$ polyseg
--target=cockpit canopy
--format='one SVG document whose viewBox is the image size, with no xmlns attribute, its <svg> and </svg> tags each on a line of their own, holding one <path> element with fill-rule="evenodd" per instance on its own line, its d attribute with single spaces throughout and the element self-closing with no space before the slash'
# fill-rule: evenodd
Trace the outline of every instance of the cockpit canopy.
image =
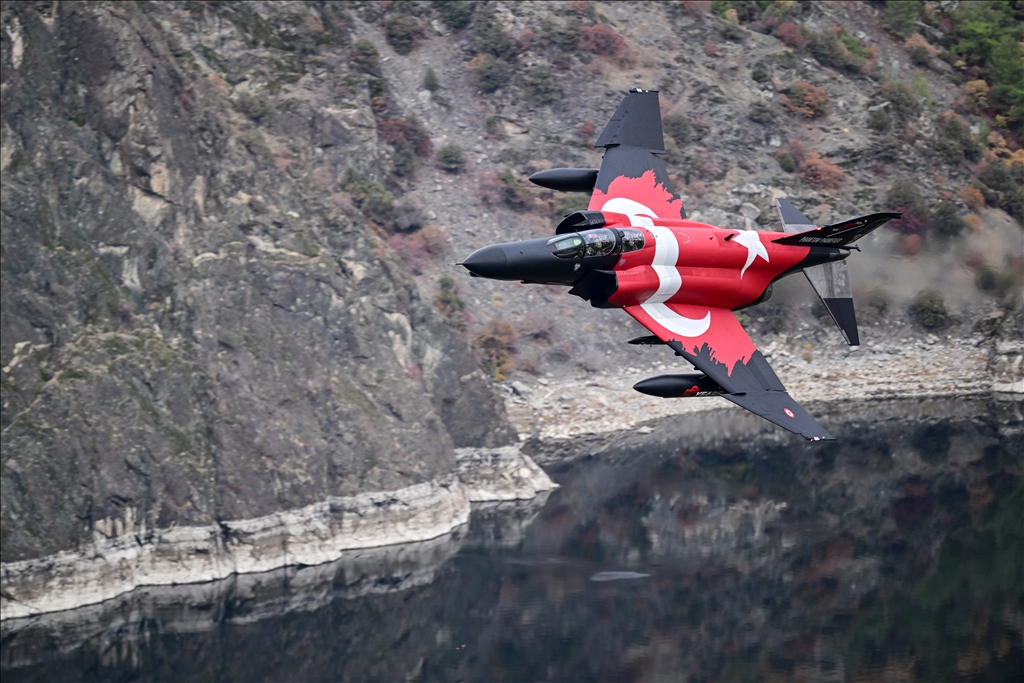
<svg viewBox="0 0 1024 683">
<path fill-rule="evenodd" d="M 643 248 L 645 243 L 644 232 L 634 228 L 615 229 L 601 228 L 575 233 L 563 234 L 549 240 L 548 245 L 553 249 L 553 253 L 560 258 L 571 259 L 611 255 L 635 251 Z"/>
</svg>

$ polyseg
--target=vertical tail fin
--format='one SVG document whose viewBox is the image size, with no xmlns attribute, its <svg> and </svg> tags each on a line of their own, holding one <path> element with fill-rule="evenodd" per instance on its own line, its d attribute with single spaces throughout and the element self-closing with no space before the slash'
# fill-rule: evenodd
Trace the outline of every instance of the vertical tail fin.
<svg viewBox="0 0 1024 683">
<path fill-rule="evenodd" d="M 859 337 L 846 261 L 834 261 L 819 265 L 805 268 L 803 272 L 849 345 L 859 345 Z M 817 229 L 816 225 L 785 199 L 777 199 L 776 204 L 785 233 L 801 233 Z"/>
</svg>

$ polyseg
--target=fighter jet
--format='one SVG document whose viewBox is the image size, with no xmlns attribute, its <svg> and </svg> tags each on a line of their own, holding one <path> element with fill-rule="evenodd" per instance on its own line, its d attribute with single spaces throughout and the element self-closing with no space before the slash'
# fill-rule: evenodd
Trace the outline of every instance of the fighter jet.
<svg viewBox="0 0 1024 683">
<path fill-rule="evenodd" d="M 673 191 L 663 161 L 664 146 L 658 91 L 631 89 L 594 145 L 605 148 L 601 169 L 552 169 L 532 175 L 530 181 L 552 190 L 592 192 L 588 208 L 568 214 L 559 223 L 553 237 L 510 242 L 483 247 L 461 262 L 472 276 L 570 287 L 569 292 L 600 308 L 621 308 L 653 334 L 631 340 L 631 344 L 665 344 L 700 372 L 651 377 L 633 386 L 637 391 L 659 397 L 720 396 L 792 432 L 814 441 L 834 438 L 792 398 L 733 313 L 769 299 L 774 281 L 802 270 L 850 346 L 860 344 L 846 262 L 854 242 L 900 214 L 877 213 L 818 227 L 785 199 L 775 200 L 783 232 L 727 229 L 688 219 L 681 198 Z"/>
</svg>

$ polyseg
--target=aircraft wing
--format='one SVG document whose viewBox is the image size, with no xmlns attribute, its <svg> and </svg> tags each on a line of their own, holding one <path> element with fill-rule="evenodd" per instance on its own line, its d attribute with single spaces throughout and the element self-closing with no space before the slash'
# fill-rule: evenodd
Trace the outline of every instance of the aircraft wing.
<svg viewBox="0 0 1024 683">
<path fill-rule="evenodd" d="M 614 212 L 634 216 L 634 224 L 644 224 L 643 217 L 677 219 L 686 217 L 682 199 L 674 193 L 664 164 L 659 156 L 665 152 L 658 91 L 644 91 L 633 89 L 622 101 L 594 146 L 606 149 L 589 204 L 588 210 Z"/>
<path fill-rule="evenodd" d="M 723 397 L 783 428 L 812 440 L 834 440 L 832 436 L 790 396 L 766 360 L 730 310 L 685 304 L 646 303 L 625 308 L 626 312 L 725 390 Z"/>
</svg>

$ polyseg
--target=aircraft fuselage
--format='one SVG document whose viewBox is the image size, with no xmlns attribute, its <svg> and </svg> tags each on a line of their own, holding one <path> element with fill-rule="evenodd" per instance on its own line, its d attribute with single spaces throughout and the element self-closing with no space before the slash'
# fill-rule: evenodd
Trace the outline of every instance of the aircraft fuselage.
<svg viewBox="0 0 1024 683">
<path fill-rule="evenodd" d="M 845 258 L 851 253 L 846 248 L 774 244 L 773 239 L 785 237 L 786 233 L 725 229 L 691 220 L 675 220 L 601 212 L 604 225 L 551 237 L 492 245 L 476 251 L 462 263 L 473 275 L 495 279 L 572 286 L 573 292 L 599 307 L 624 307 L 648 302 L 691 304 L 735 310 L 763 301 L 772 282 L 799 269 Z M 581 242 L 574 253 L 572 240 Z"/>
</svg>

